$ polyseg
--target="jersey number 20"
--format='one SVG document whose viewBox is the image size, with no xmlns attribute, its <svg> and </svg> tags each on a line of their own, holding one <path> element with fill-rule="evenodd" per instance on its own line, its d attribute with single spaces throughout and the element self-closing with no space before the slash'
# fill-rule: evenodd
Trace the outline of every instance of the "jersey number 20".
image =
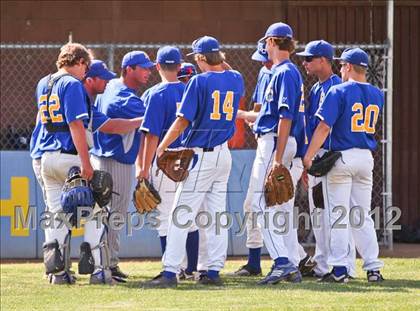
<svg viewBox="0 0 420 311">
<path fill-rule="evenodd" d="M 225 115 L 226 113 L 226 120 L 231 121 L 233 117 L 233 106 L 234 92 L 230 91 L 227 91 L 226 94 L 223 104 L 222 110 Z M 213 120 L 220 120 L 221 118 L 220 105 L 220 92 L 219 90 L 215 90 L 212 94 L 213 102 L 213 111 L 210 115 L 210 119 Z"/>
<path fill-rule="evenodd" d="M 352 107 L 352 111 L 356 113 L 352 117 L 351 132 L 364 132 L 370 134 L 375 134 L 375 127 L 379 114 L 379 107 L 376 105 L 368 105 L 365 110 L 361 103 L 355 103 Z"/>
</svg>

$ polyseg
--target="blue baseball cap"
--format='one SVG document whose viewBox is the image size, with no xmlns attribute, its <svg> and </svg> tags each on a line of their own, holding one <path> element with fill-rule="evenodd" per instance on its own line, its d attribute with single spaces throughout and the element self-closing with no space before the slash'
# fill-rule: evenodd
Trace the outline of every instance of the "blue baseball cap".
<svg viewBox="0 0 420 311">
<path fill-rule="evenodd" d="M 98 77 L 101 79 L 106 80 L 110 80 L 116 78 L 116 74 L 108 69 L 106 65 L 103 61 L 94 59 L 91 63 L 90 66 L 89 70 L 85 77 L 89 77 L 93 78 L 94 77 Z"/>
<path fill-rule="evenodd" d="M 265 47 L 265 42 L 263 41 L 259 41 L 257 45 L 257 50 L 252 54 L 251 59 L 256 61 L 263 62 L 267 62 L 269 61 L 268 56 L 268 54 Z"/>
<path fill-rule="evenodd" d="M 155 63 L 151 61 L 146 53 L 142 51 L 132 51 L 124 55 L 122 62 L 122 68 L 126 68 L 128 66 L 137 65 L 144 68 L 149 68 L 155 66 Z"/>
<path fill-rule="evenodd" d="M 192 44 L 192 50 L 194 50 L 190 53 L 186 55 L 191 55 L 199 53 L 201 54 L 206 53 L 208 53 L 220 51 L 219 42 L 214 37 L 208 36 L 204 36 L 195 40 Z"/>
<path fill-rule="evenodd" d="M 180 50 L 176 47 L 172 46 L 166 46 L 159 48 L 159 49 L 157 53 L 157 58 L 156 62 L 160 64 L 180 64 L 181 62 L 181 54 Z"/>
<path fill-rule="evenodd" d="M 293 31 L 291 27 L 287 24 L 280 22 L 273 24 L 269 26 L 266 32 L 264 37 L 259 40 L 264 42 L 266 38 L 271 37 L 284 37 L 293 38 Z"/>
<path fill-rule="evenodd" d="M 340 57 L 334 58 L 335 59 L 343 61 L 348 63 L 365 67 L 367 67 L 369 63 L 369 58 L 367 53 L 363 50 L 359 48 L 348 48 L 343 51 L 343 52 Z"/>
<path fill-rule="evenodd" d="M 195 67 L 193 64 L 185 62 L 181 64 L 181 67 L 177 75 L 178 78 L 188 77 L 189 76 L 193 76 L 197 74 L 197 72 Z"/>
<path fill-rule="evenodd" d="M 305 47 L 305 49 L 303 52 L 295 53 L 299 56 L 311 56 L 324 57 L 330 59 L 328 60 L 332 60 L 333 58 L 334 53 L 334 49 L 332 45 L 326 41 L 322 40 L 315 40 L 317 41 L 312 41 L 308 43 Z"/>
</svg>

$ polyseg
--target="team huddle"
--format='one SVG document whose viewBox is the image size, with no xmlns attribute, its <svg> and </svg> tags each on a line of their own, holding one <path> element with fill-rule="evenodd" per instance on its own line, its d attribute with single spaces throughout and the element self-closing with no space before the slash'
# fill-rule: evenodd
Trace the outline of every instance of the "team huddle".
<svg viewBox="0 0 420 311">
<path fill-rule="evenodd" d="M 211 222 L 204 228 L 195 226 L 195 217 L 201 211 L 207 211 L 214 219 L 226 210 L 227 186 L 232 164 L 228 143 L 235 131 L 235 119 L 242 119 L 251 127 L 258 142 L 243 211 L 254 216 L 246 218 L 248 262 L 231 274 L 238 277 L 261 276 L 261 249 L 265 245 L 273 262 L 271 271 L 257 283 L 264 286 L 284 281 L 297 283 L 302 281 L 302 276 L 315 277 L 324 282 L 345 283 L 356 276 L 355 267 L 356 249 L 360 253 L 369 283 L 384 281 L 380 271 L 383 264 L 378 258 L 379 250 L 373 221 L 369 214 L 371 202 L 373 165 L 372 150 L 376 149 L 375 126 L 384 103 L 383 94 L 378 88 L 367 83 L 366 75 L 369 59 L 367 53 L 358 48 L 347 49 L 336 59 L 332 45 L 322 39 L 308 43 L 303 52 L 297 53 L 308 75 L 314 75 L 318 79 L 305 99 L 302 75 L 290 59 L 296 44 L 291 26 L 280 22 L 271 25 L 258 43 L 252 59 L 262 64 L 252 98 L 254 109 L 250 112 L 238 108 L 244 99 L 245 87 L 242 75 L 228 65 L 216 39 L 209 36 L 200 37 L 192 43 L 192 55 L 200 73 L 192 63 L 183 63 L 180 50 L 173 46 L 161 46 L 154 63 L 143 51 L 132 51 L 123 56 L 120 78 L 108 69 L 103 61 L 95 60 L 85 46 L 70 42 L 62 47 L 56 63 L 58 71 L 41 79 L 36 90 L 38 109 L 37 121 L 31 140 L 31 155 L 35 174 L 42 189 L 47 210 L 53 213 L 72 213 L 72 222 L 77 223 L 78 208 L 92 207 L 94 216 L 84 223 L 84 242 L 80 245 L 79 274 L 90 274 L 90 284 L 110 284 L 127 281 L 128 276 L 119 267 L 120 232 L 106 222 L 114 213 L 126 214 L 133 196 L 132 187 L 137 179 L 137 189 L 155 188 L 158 224 L 157 231 L 160 239 L 163 270 L 154 278 L 144 283 L 144 287 L 176 287 L 180 280 L 195 280 L 199 285 L 223 285 L 219 272 L 224 268 L 228 246 L 228 229 Z M 57 216 L 56 225 L 46 229 L 43 250 L 46 275 L 51 284 L 72 284 L 76 281 L 70 262 L 71 227 L 57 225 L 61 222 Z M 309 256 L 298 242 L 297 228 L 293 226 L 279 234 L 275 221 L 292 223 L 295 215 L 293 194 L 300 179 L 307 189 L 311 215 L 317 213 L 319 225 L 313 227 L 316 243 L 314 257 Z M 178 180 L 164 172 L 158 162 L 170 151 L 191 154 L 186 173 Z M 267 179 L 272 177 L 275 186 L 270 192 L 276 192 L 288 177 L 292 185 L 285 201 L 272 201 L 267 195 Z M 136 92 L 141 86 L 146 84 L 154 66 L 162 81 L 148 89 L 139 97 Z M 328 157 L 330 165 L 322 174 L 313 174 L 314 167 Z M 340 62 L 341 79 L 331 71 L 334 58 Z M 349 215 L 355 206 L 357 211 L 352 214 L 360 226 L 351 226 Z"/>
</svg>

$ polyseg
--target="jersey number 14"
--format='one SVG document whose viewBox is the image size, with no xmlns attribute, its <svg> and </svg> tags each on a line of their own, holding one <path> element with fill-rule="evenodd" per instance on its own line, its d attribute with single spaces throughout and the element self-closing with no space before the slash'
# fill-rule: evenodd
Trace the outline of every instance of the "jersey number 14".
<svg viewBox="0 0 420 311">
<path fill-rule="evenodd" d="M 226 95 L 223 103 L 222 112 L 227 116 L 225 117 L 227 121 L 231 121 L 233 117 L 233 108 L 234 92 L 230 91 L 226 91 Z M 220 105 L 220 92 L 219 90 L 215 90 L 212 94 L 213 104 L 213 110 L 211 114 L 210 115 L 210 119 L 213 120 L 220 120 L 221 118 Z"/>
<path fill-rule="evenodd" d="M 368 105 L 365 110 L 362 103 L 355 103 L 352 107 L 352 111 L 356 113 L 352 117 L 351 132 L 364 132 L 370 134 L 375 134 L 375 127 L 379 114 L 379 107 L 376 105 Z"/>
</svg>

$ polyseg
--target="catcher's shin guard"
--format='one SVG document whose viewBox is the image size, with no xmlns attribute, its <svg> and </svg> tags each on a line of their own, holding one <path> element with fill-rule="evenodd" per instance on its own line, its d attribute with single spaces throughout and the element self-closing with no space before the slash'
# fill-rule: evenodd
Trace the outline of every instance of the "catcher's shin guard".
<svg viewBox="0 0 420 311">
<path fill-rule="evenodd" d="M 87 242 L 83 242 L 80 246 L 80 254 L 78 268 L 79 274 L 92 274 L 94 271 L 95 266 L 94 263 L 94 257 L 93 259 L 91 248 L 89 243 Z"/>
<path fill-rule="evenodd" d="M 43 248 L 44 263 L 46 270 L 46 274 L 53 273 L 58 273 L 64 271 L 68 271 L 70 268 L 70 249 L 71 231 L 66 236 L 62 245 L 60 245 L 56 239 L 52 242 L 44 243 Z"/>
<path fill-rule="evenodd" d="M 43 246 L 43 251 L 44 263 L 46 271 L 47 274 L 52 273 L 56 273 L 64 270 L 64 262 L 63 257 L 59 248 L 59 245 L 57 240 L 52 241 L 54 242 L 44 243 Z"/>
<path fill-rule="evenodd" d="M 97 221 L 93 220 L 85 223 L 85 242 L 80 246 L 83 247 L 83 253 L 84 257 L 80 259 L 79 266 L 80 270 L 80 263 L 85 272 L 94 275 L 99 275 L 104 277 L 103 283 L 111 283 L 110 274 L 110 253 L 107 241 L 107 227 L 105 224 L 101 223 L 98 225 Z M 98 274 L 99 271 L 105 272 L 104 273 Z M 91 245 L 96 245 L 92 247 Z"/>
</svg>

